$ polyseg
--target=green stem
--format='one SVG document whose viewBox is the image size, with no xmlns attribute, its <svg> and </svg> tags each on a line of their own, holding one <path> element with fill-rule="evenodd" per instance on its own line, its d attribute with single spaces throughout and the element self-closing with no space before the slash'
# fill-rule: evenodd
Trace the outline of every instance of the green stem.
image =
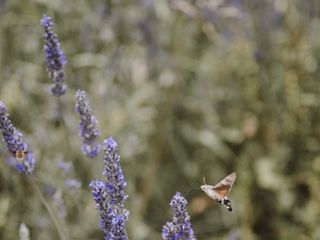
<svg viewBox="0 0 320 240">
<path fill-rule="evenodd" d="M 49 205 L 45 198 L 44 197 L 38 185 L 34 180 L 35 179 L 31 179 L 31 183 L 45 207 L 49 214 L 49 215 L 51 218 L 60 237 L 61 240 L 66 240 L 66 238 L 62 230 L 62 228 L 59 223 L 52 209 Z"/>
</svg>

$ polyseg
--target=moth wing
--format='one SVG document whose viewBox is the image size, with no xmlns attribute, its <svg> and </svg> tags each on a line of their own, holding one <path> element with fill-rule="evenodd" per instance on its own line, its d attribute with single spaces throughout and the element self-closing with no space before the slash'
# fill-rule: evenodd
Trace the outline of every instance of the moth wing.
<svg viewBox="0 0 320 240">
<path fill-rule="evenodd" d="M 223 198 L 229 193 L 230 189 L 230 187 L 225 185 L 221 185 L 219 186 L 215 186 L 211 189 L 215 192 L 215 196 L 216 195 L 218 199 L 222 199 Z"/>
<path fill-rule="evenodd" d="M 220 199 L 220 195 L 219 192 L 217 192 L 214 188 L 214 186 L 210 185 L 202 185 L 205 186 L 205 189 L 202 189 L 208 196 L 214 200 L 216 200 Z"/>
<path fill-rule="evenodd" d="M 223 198 L 228 195 L 229 191 L 230 192 L 236 178 L 236 172 L 232 173 L 226 177 L 217 184 L 214 186 L 213 186 L 212 190 L 215 191 L 220 198 Z"/>
</svg>

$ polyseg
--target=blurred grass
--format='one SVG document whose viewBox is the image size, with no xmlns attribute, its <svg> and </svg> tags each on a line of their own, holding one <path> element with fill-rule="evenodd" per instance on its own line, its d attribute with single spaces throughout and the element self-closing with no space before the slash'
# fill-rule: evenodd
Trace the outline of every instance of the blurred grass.
<svg viewBox="0 0 320 240">
<path fill-rule="evenodd" d="M 138 1 L 60 1 L 38 0 L 28 1 L 0 0 L 0 99 L 7 105 L 13 121 L 33 148 L 37 158 L 36 177 L 49 204 L 54 207 L 52 191 L 60 188 L 68 216 L 59 220 L 68 239 L 104 239 L 98 224 L 98 216 L 88 188 L 89 180 L 102 177 L 102 155 L 94 160 L 84 158 L 80 150 L 81 144 L 78 134 L 78 117 L 74 112 L 74 95 L 78 88 L 85 90 L 97 117 L 103 138 L 111 135 L 119 142 L 122 167 L 127 180 L 129 197 L 127 208 L 131 211 L 128 232 L 131 239 L 161 239 L 161 227 L 171 216 L 169 201 L 176 191 L 182 192 L 189 199 L 192 224 L 198 239 L 320 239 L 318 224 L 320 218 L 319 195 L 320 150 L 319 71 L 320 54 L 319 29 L 320 1 L 254 0 L 204 1 L 154 1 L 150 0 Z M 18 239 L 19 225 L 24 222 L 30 230 L 31 239 L 58 239 L 57 233 L 46 210 L 26 177 L 20 175 L 5 163 L 7 156 L 5 145 L 0 146 L 0 239 Z M 51 15 L 56 24 L 55 28 L 68 61 L 66 68 L 67 93 L 61 100 L 64 122 L 59 119 L 58 100 L 49 95 L 47 89 L 49 83 L 43 60 L 40 20 L 43 14 Z M 209 183 L 213 184 L 232 171 L 237 171 L 238 177 L 230 196 L 235 210 L 231 215 L 218 204 L 213 204 L 199 191 L 191 191 L 200 187 L 198 183 L 204 175 Z M 64 186 L 64 180 L 72 177 L 82 180 L 82 188 L 76 195 Z M 73 161 L 74 171 L 67 176 L 56 167 L 60 160 Z"/>
</svg>

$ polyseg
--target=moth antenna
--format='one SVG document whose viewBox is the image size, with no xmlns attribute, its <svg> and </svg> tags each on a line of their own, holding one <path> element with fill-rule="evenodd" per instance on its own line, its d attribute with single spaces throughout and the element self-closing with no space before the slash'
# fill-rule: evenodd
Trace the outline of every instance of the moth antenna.
<svg viewBox="0 0 320 240">
<path fill-rule="evenodd" d="M 203 178 L 203 181 L 206 186 L 206 181 L 204 176 Z"/>
</svg>

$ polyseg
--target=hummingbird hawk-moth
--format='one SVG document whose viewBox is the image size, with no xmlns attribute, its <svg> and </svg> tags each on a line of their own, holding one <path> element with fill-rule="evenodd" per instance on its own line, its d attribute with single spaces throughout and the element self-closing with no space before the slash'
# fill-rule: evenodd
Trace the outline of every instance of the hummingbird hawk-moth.
<svg viewBox="0 0 320 240">
<path fill-rule="evenodd" d="M 200 188 L 211 198 L 221 204 L 225 206 L 231 213 L 232 209 L 231 202 L 227 196 L 229 193 L 233 185 L 236 178 L 236 174 L 237 173 L 233 172 L 218 183 L 214 186 L 210 185 L 207 185 L 204 177 L 204 184 Z"/>
</svg>

